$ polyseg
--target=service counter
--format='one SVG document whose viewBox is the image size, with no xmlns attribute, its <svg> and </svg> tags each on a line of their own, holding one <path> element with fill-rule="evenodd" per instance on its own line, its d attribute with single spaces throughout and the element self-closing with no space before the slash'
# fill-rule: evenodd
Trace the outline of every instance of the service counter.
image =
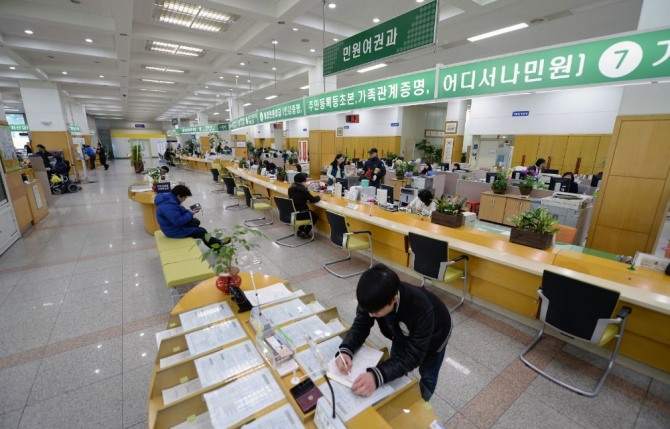
<svg viewBox="0 0 670 429">
<path fill-rule="evenodd" d="M 154 203 L 154 199 L 157 193 L 153 191 L 141 192 L 134 192 L 132 187 L 139 186 L 146 186 L 145 181 L 140 183 L 136 183 L 128 187 L 128 197 L 133 201 L 139 203 L 145 229 L 148 234 L 154 235 L 155 231 L 160 230 L 156 217 L 156 207 Z"/>
<path fill-rule="evenodd" d="M 164 404 L 163 389 L 195 380 L 199 375 L 193 360 L 199 356 L 192 356 L 161 367 L 161 359 L 187 350 L 189 343 L 185 336 L 198 330 L 205 330 L 218 322 L 178 334 L 164 338 L 160 343 L 150 382 L 148 410 L 148 429 L 166 429 L 177 425 L 195 421 L 196 417 L 208 411 L 203 395 L 235 381 L 235 379 L 226 379 L 208 387 L 202 387 L 179 398 L 168 404 Z M 350 429 L 429 427 L 437 418 L 430 407 L 426 407 L 421 397 L 418 383 L 413 380 L 373 406 L 366 408 L 359 414 L 346 422 L 346 427 Z M 173 329 L 181 327 L 180 314 L 214 304 L 226 302 L 232 310 L 244 333 L 242 338 L 200 355 L 205 357 L 244 341 L 254 341 L 256 335 L 249 322 L 250 312 L 237 313 L 238 308 L 229 295 L 222 294 L 215 286 L 216 277 L 201 282 L 185 295 L 172 310 L 166 329 Z M 290 393 L 292 372 L 282 377 L 265 360 L 263 365 L 247 372 L 269 369 L 283 393 L 283 399 L 273 404 L 268 404 L 241 423 L 247 423 L 253 419 L 257 419 L 286 403 L 291 406 L 307 428 L 315 428 L 313 411 L 303 415 Z M 283 279 L 267 275 L 256 274 L 254 278 L 256 286 L 259 290 L 278 283 L 286 283 Z M 312 314 L 321 318 L 324 322 L 338 318 L 337 308 L 327 308 Z M 243 272 L 241 286 L 242 290 L 253 290 L 249 273 Z M 307 376 L 299 366 L 295 375 L 302 379 Z M 305 301 L 318 300 L 318 296 L 304 296 Z M 301 351 L 307 349 L 307 345 L 303 345 L 296 350 Z M 326 381 L 320 378 L 315 384 L 320 385 Z M 342 336 L 346 331 L 346 326 L 344 331 L 333 334 Z M 302 319 L 294 319 L 295 323 Z"/>
<path fill-rule="evenodd" d="M 522 321 L 534 326 L 539 313 L 539 301 L 537 292 L 544 270 L 549 269 L 580 280 L 618 291 L 621 295 L 621 305 L 631 305 L 634 310 L 626 329 L 633 334 L 624 336 L 621 353 L 666 372 L 670 370 L 670 332 L 666 328 L 670 323 L 670 278 L 662 273 L 644 270 L 630 271 L 627 265 L 595 256 L 553 247 L 544 251 L 509 242 L 506 236 L 466 227 L 450 228 L 430 223 L 430 219 L 403 212 L 388 212 L 374 206 L 321 194 L 322 201 L 314 205 L 319 217 L 317 228 L 327 234 L 329 230 L 324 211 L 332 210 L 345 216 L 352 230 L 372 230 L 374 256 L 406 269 L 409 265 L 408 233 L 413 232 L 448 241 L 452 257 L 464 254 L 470 256 L 468 291 L 473 302 L 481 300 L 495 305 L 488 307 L 504 309 L 520 315 Z M 228 171 L 250 182 L 255 192 L 270 196 L 287 196 L 288 183 L 280 182 L 231 166 Z"/>
<path fill-rule="evenodd" d="M 212 160 L 207 160 L 203 158 L 192 157 L 188 156 L 179 155 L 174 158 L 179 162 L 182 167 L 195 171 L 208 172 L 211 170 Z"/>
</svg>

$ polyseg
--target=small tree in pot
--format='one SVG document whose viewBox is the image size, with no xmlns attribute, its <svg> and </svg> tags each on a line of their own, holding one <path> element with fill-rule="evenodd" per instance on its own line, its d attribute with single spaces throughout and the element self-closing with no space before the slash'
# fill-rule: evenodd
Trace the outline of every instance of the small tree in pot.
<svg viewBox="0 0 670 429">
<path fill-rule="evenodd" d="M 142 147 L 139 145 L 132 145 L 131 148 L 130 159 L 136 173 L 138 174 L 144 172 L 144 167 L 142 153 Z"/>
</svg>

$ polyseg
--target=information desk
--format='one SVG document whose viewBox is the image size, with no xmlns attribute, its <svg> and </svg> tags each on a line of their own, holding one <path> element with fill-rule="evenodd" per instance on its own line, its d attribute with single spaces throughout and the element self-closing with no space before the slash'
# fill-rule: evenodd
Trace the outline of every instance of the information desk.
<svg viewBox="0 0 670 429">
<path fill-rule="evenodd" d="M 164 406 L 162 393 L 164 389 L 201 381 L 193 360 L 212 357 L 214 353 L 226 350 L 254 339 L 255 334 L 249 323 L 249 312 L 237 314 L 237 305 L 215 287 L 215 279 L 210 279 L 202 282 L 186 294 L 173 309 L 166 330 L 184 329 L 180 314 L 217 303 L 228 303 L 234 314 L 234 318 L 227 318 L 225 322 L 220 321 L 162 338 L 151 378 L 148 411 L 148 428 L 162 429 L 193 421 L 208 411 L 204 397 L 205 393 L 215 391 L 247 375 L 269 370 L 282 391 L 283 398 L 273 404 L 269 404 L 239 423 L 248 423 L 288 403 L 307 428 L 314 428 L 314 412 L 303 414 L 290 394 L 292 373 L 282 377 L 264 360 L 255 362 L 253 368 L 243 374 L 215 383 L 208 387 L 196 386 L 192 391 Z M 346 423 L 347 428 L 428 428 L 431 423 L 436 420 L 436 416 L 421 398 L 418 383 L 413 380 L 406 385 L 375 405 L 367 408 Z M 210 336 L 213 334 L 202 331 L 223 323 L 239 323 L 244 331 L 243 336 L 222 346 L 161 367 L 161 360 L 168 356 L 174 356 L 190 346 L 184 336 L 193 334 Z M 296 323 L 315 315 L 325 322 L 337 317 L 337 309 L 314 309 L 315 312 L 279 325 L 286 329 L 289 323 Z M 258 290 L 284 281 L 275 277 L 256 274 L 254 278 Z M 242 273 L 242 290 L 252 290 L 249 273 Z M 297 298 L 307 302 L 316 299 L 310 295 Z M 295 374 L 302 379 L 306 376 L 300 367 Z M 298 354 L 309 347 L 304 345 L 297 349 Z M 263 307 L 269 312 L 273 303 Z M 344 336 L 346 330 L 334 335 Z M 325 381 L 321 379 L 315 382 L 319 385 Z M 232 404 L 236 398 L 228 398 Z"/>
<path fill-rule="evenodd" d="M 201 158 L 180 155 L 175 157 L 180 163 L 182 167 L 188 168 L 188 169 L 196 171 L 209 172 L 211 168 L 212 161 Z"/>
<path fill-rule="evenodd" d="M 540 285 L 543 271 L 547 269 L 590 283 L 618 291 L 621 295 L 621 305 L 631 305 L 634 311 L 628 322 L 621 349 L 621 354 L 670 373 L 670 332 L 666 328 L 670 323 L 670 278 L 659 272 L 644 270 L 629 271 L 627 265 L 594 256 L 556 248 L 540 250 L 509 242 L 506 236 L 466 227 L 450 228 L 430 223 L 430 219 L 403 212 L 388 212 L 374 206 L 321 194 L 322 201 L 314 205 L 319 216 L 317 228 L 325 232 L 329 232 L 324 210 L 330 210 L 345 216 L 352 230 L 371 230 L 375 257 L 384 259 L 405 268 L 409 266 L 408 232 L 413 232 L 449 242 L 452 258 L 464 253 L 470 257 L 469 268 L 468 291 L 474 301 L 480 299 L 523 316 L 529 324 L 538 317 L 540 303 L 536 292 Z M 248 171 L 230 166 L 229 171 L 252 184 L 255 192 L 283 196 L 287 195 L 288 184 L 268 179 Z"/>
<path fill-rule="evenodd" d="M 136 183 L 128 187 L 128 196 L 133 202 L 139 202 L 145 230 L 149 235 L 154 235 L 154 232 L 160 229 L 156 217 L 156 207 L 154 203 L 154 199 L 157 193 L 153 191 L 141 192 L 133 192 L 132 190 L 134 186 L 147 186 L 147 183 L 142 182 L 140 183 Z"/>
</svg>

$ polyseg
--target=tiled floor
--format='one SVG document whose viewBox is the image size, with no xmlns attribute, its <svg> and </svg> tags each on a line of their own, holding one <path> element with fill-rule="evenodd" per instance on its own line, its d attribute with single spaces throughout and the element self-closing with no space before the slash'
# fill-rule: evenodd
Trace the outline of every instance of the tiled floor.
<svg viewBox="0 0 670 429">
<path fill-rule="evenodd" d="M 164 328 L 171 305 L 170 291 L 165 287 L 153 237 L 145 233 L 138 204 L 128 201 L 127 186 L 137 179 L 126 160 L 115 161 L 107 172 L 98 169 L 96 182 L 83 184 L 82 192 L 58 196 L 47 217 L 0 257 L 0 429 L 55 428 L 140 428 L 146 426 L 146 404 L 150 375 L 156 352 L 154 333 Z M 670 385 L 618 365 L 598 398 L 589 399 L 573 394 L 537 376 L 520 362 L 517 355 L 532 338 L 534 330 L 469 302 L 452 315 L 455 326 L 431 406 L 447 428 L 535 428 L 670 428 Z M 324 271 L 322 264 L 341 255 L 320 235 L 313 243 L 296 249 L 282 248 L 270 241 L 287 233 L 287 227 L 278 223 L 262 229 L 270 240 L 260 240 L 262 263 L 252 269 L 290 280 L 293 286 L 315 294 L 324 305 L 336 305 L 344 322 L 353 322 L 357 277 L 341 280 Z M 532 356 L 549 369 L 581 384 L 592 383 L 604 360 L 555 339 L 547 339 Z M 186 181 L 195 195 L 189 200 L 203 204 L 203 227 L 230 227 L 251 216 L 248 210 L 237 212 L 223 210 L 225 195 L 212 193 L 211 175 L 172 169 L 172 179 Z M 370 339 L 379 346 L 389 344 L 375 328 Z M 453 297 L 431 287 L 448 303 L 454 303 Z M 403 274 L 402 278 L 416 285 L 418 281 Z"/>
</svg>

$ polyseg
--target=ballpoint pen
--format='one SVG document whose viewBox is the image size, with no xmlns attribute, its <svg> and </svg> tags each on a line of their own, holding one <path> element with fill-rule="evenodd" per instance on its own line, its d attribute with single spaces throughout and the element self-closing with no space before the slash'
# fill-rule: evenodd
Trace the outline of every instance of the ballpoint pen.
<svg viewBox="0 0 670 429">
<path fill-rule="evenodd" d="M 344 365 L 347 370 L 347 374 L 350 374 L 350 371 L 347 364 L 342 355 L 342 353 L 341 353 L 338 355 L 342 361 Z"/>
</svg>

